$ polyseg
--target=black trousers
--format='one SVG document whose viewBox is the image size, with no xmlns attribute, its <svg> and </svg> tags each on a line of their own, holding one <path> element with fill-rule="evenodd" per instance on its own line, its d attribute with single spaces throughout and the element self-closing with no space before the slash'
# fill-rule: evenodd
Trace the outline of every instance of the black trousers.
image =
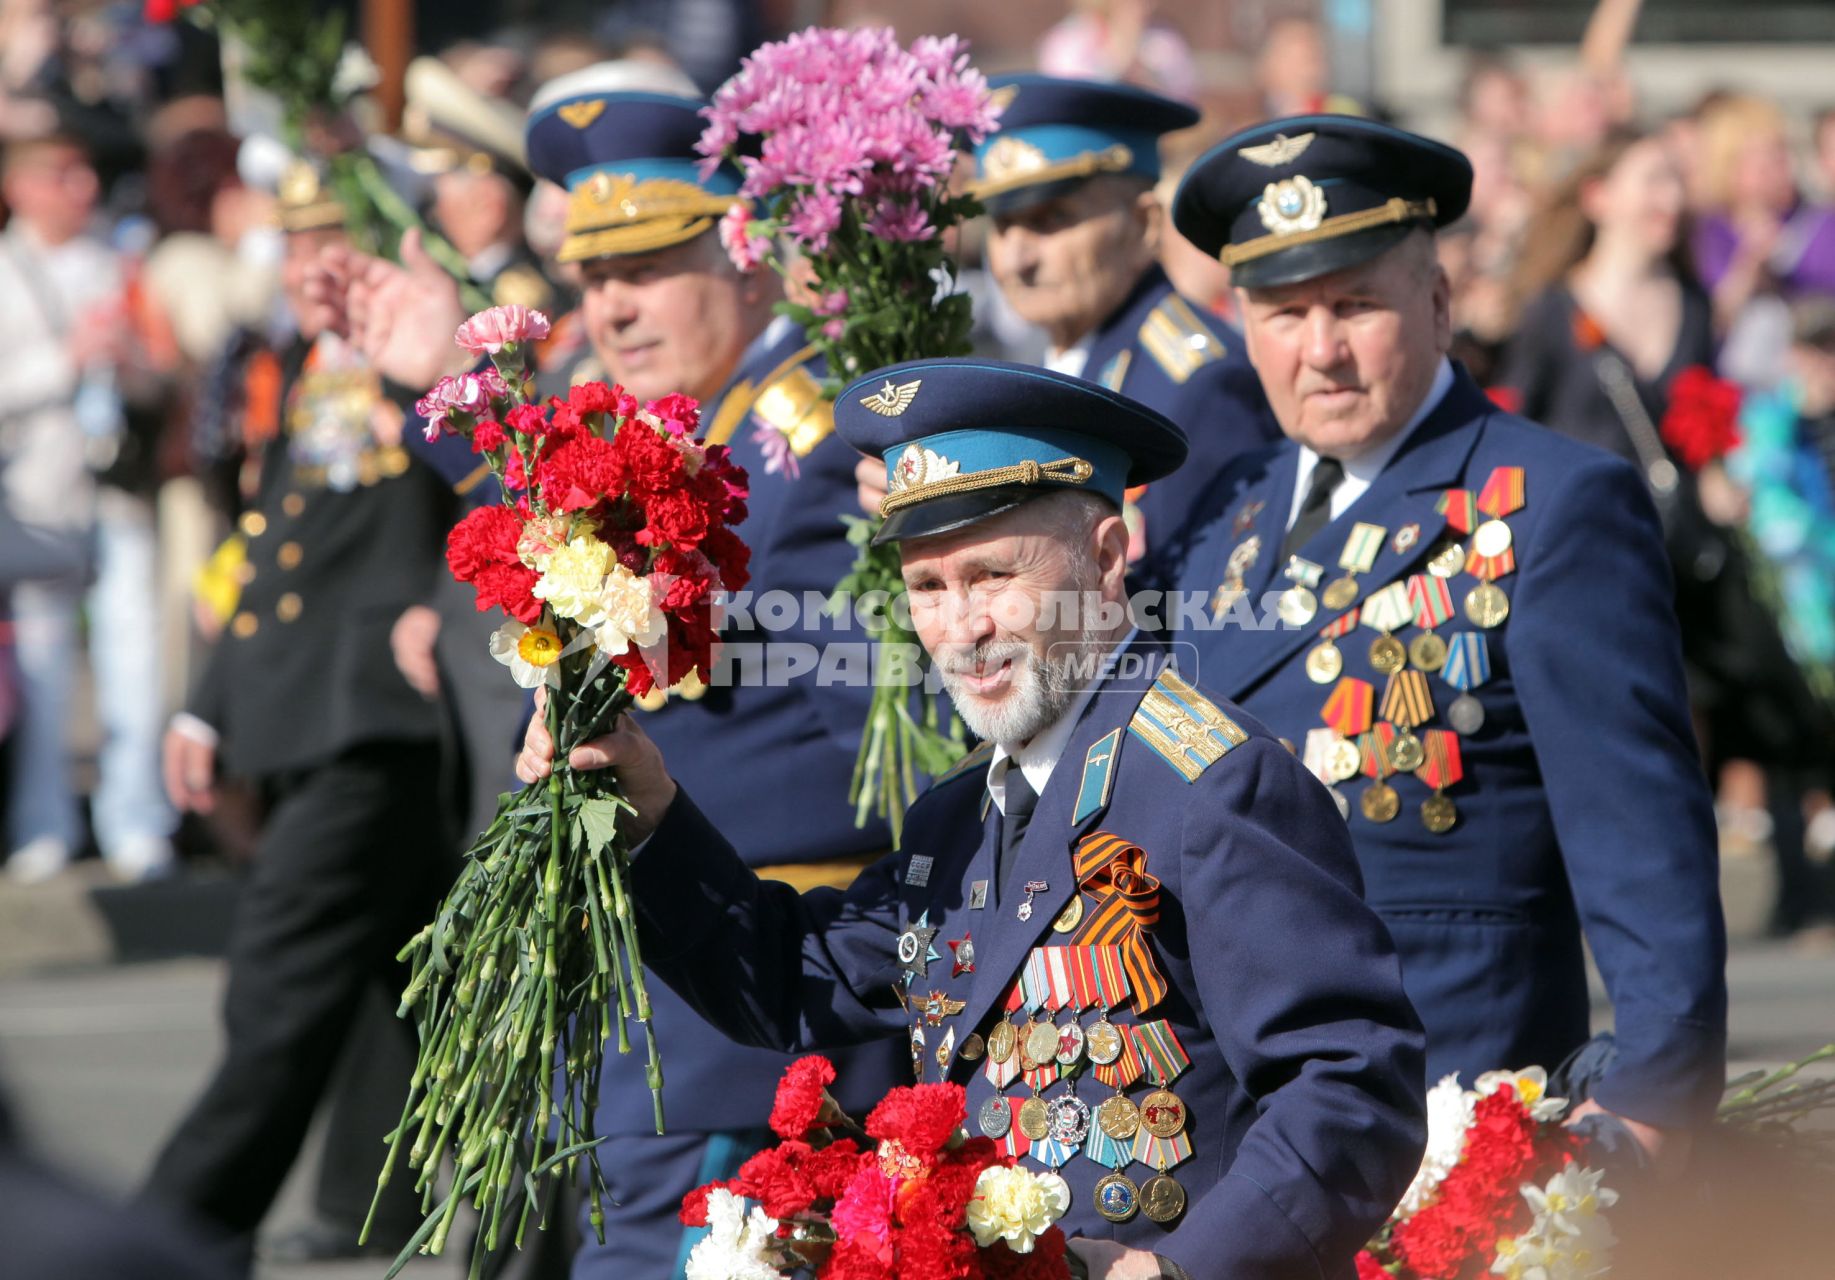
<svg viewBox="0 0 1835 1280">
<path fill-rule="evenodd" d="M 250 1241 L 294 1162 L 359 1012 L 379 987 L 399 993 L 409 975 L 393 956 L 429 918 L 454 874 L 453 838 L 439 781 L 439 746 L 430 741 L 375 743 L 353 748 L 321 766 L 266 780 L 270 809 L 231 932 L 224 1014 L 228 1046 L 215 1074 L 154 1163 L 144 1193 L 239 1241 Z M 383 1138 L 398 1117 L 405 1091 L 374 1137 L 369 1184 L 384 1158 Z M 414 1058 L 414 1027 L 404 1020 L 396 1025 L 403 1062 Z"/>
</svg>

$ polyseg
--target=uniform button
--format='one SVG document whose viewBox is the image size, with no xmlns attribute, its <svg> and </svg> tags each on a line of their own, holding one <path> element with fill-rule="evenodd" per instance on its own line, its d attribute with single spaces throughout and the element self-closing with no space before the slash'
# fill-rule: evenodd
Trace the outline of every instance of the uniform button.
<svg viewBox="0 0 1835 1280">
<path fill-rule="evenodd" d="M 296 542 L 289 541 L 281 545 L 277 553 L 277 563 L 282 570 L 292 570 L 300 564 L 303 553 L 301 546 Z"/>
<path fill-rule="evenodd" d="M 258 620 L 255 615 L 246 610 L 235 615 L 231 624 L 232 634 L 237 638 L 248 638 L 254 635 L 258 629 Z"/>
<path fill-rule="evenodd" d="M 260 511 L 249 511 L 243 515 L 240 521 L 240 528 L 247 537 L 253 538 L 261 536 L 267 530 L 267 519 Z"/>
<path fill-rule="evenodd" d="M 284 497 L 282 503 L 283 512 L 291 517 L 297 517 L 302 513 L 305 507 L 305 499 L 301 494 L 291 493 Z"/>
<path fill-rule="evenodd" d="M 302 609 L 302 601 L 300 596 L 296 593 L 289 592 L 282 595 L 278 600 L 276 606 L 276 616 L 284 623 L 291 623 L 299 617 Z"/>
</svg>

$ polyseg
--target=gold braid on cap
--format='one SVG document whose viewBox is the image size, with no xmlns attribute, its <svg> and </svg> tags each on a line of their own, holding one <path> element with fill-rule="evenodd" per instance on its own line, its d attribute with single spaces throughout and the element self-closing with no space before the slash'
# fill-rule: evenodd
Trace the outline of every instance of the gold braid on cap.
<svg viewBox="0 0 1835 1280">
<path fill-rule="evenodd" d="M 978 200 L 1029 186 L 1058 181 L 1126 171 L 1133 162 L 1133 153 L 1127 146 L 1119 144 L 1097 151 L 1086 152 L 1063 160 L 1052 162 L 1036 147 L 1016 137 L 997 138 L 983 159 L 984 177 L 967 185 L 967 193 Z"/>
<path fill-rule="evenodd" d="M 1224 246 L 1218 256 L 1224 265 L 1233 266 L 1293 247 L 1338 237 L 1374 227 L 1425 218 L 1430 220 L 1436 213 L 1436 202 L 1431 198 L 1415 201 L 1394 197 L 1382 205 L 1362 211 L 1326 218 L 1315 227 L 1284 234 L 1277 233 L 1265 235 L 1243 242 Z"/>
<path fill-rule="evenodd" d="M 1006 485 L 1032 486 L 1042 484 L 1073 486 L 1085 484 L 1094 475 L 1094 466 L 1083 458 L 1070 457 L 1043 464 L 1029 459 L 1017 464 L 954 476 L 927 483 L 912 485 L 888 494 L 880 503 L 880 514 L 883 519 L 898 510 L 924 501 Z"/>
<path fill-rule="evenodd" d="M 588 179 L 569 194 L 566 238 L 556 260 L 568 262 L 615 254 L 639 253 L 682 243 L 706 231 L 741 198 L 736 195 L 717 195 L 693 183 L 669 179 L 636 180 L 630 175 L 600 173 Z"/>
</svg>

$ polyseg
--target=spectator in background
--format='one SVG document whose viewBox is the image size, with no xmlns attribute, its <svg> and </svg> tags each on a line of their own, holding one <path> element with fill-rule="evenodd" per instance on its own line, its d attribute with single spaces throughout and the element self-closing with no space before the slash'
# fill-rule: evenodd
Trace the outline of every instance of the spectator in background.
<svg viewBox="0 0 1835 1280">
<path fill-rule="evenodd" d="M 1364 115 L 1363 107 L 1354 100 L 1330 91 L 1331 67 L 1323 33 L 1318 21 L 1301 17 L 1285 17 L 1269 25 L 1255 69 L 1266 117 L 1321 113 Z"/>
<path fill-rule="evenodd" d="M 1071 13 L 1046 32 L 1038 48 L 1039 72 L 1053 76 L 1131 83 L 1183 101 L 1195 101 L 1199 86 L 1191 47 L 1180 33 L 1156 17 L 1157 0 L 1073 0 Z"/>
<path fill-rule="evenodd" d="M 1825 108 L 1816 115 L 1813 124 L 1814 155 L 1819 193 L 1824 203 L 1835 203 L 1835 108 Z"/>
<path fill-rule="evenodd" d="M 158 774 L 159 693 L 152 512 L 140 495 L 97 479 L 118 476 L 128 435 L 123 397 L 142 371 L 122 259 L 89 230 L 101 188 L 84 143 L 71 133 L 9 143 L 0 162 L 0 191 L 14 216 L 0 239 L 0 292 L 10 303 L 0 314 L 0 346 L 9 356 L 0 370 L 0 492 L 14 515 L 30 524 L 95 536 L 97 583 L 91 597 L 89 650 L 104 738 L 92 820 L 97 841 L 113 872 L 127 880 L 141 879 L 170 869 L 175 816 L 160 794 Z M 72 583 L 23 583 L 14 599 L 22 713 L 9 781 L 9 875 L 27 882 L 59 874 L 82 845 L 82 827 L 67 743 L 82 593 Z"/>
</svg>

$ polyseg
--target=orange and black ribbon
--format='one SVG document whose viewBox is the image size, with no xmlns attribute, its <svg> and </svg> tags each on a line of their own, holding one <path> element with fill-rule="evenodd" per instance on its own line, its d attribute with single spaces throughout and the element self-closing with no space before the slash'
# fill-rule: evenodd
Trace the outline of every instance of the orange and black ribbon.
<svg viewBox="0 0 1835 1280">
<path fill-rule="evenodd" d="M 1145 871 L 1146 853 L 1119 836 L 1097 830 L 1079 840 L 1073 862 L 1079 891 L 1090 895 L 1096 906 L 1088 912 L 1070 939 L 1071 946 L 1118 946 L 1138 1013 L 1153 1008 L 1167 993 L 1168 983 L 1159 970 L 1148 936 L 1158 924 L 1160 915 L 1160 881 Z"/>
</svg>

